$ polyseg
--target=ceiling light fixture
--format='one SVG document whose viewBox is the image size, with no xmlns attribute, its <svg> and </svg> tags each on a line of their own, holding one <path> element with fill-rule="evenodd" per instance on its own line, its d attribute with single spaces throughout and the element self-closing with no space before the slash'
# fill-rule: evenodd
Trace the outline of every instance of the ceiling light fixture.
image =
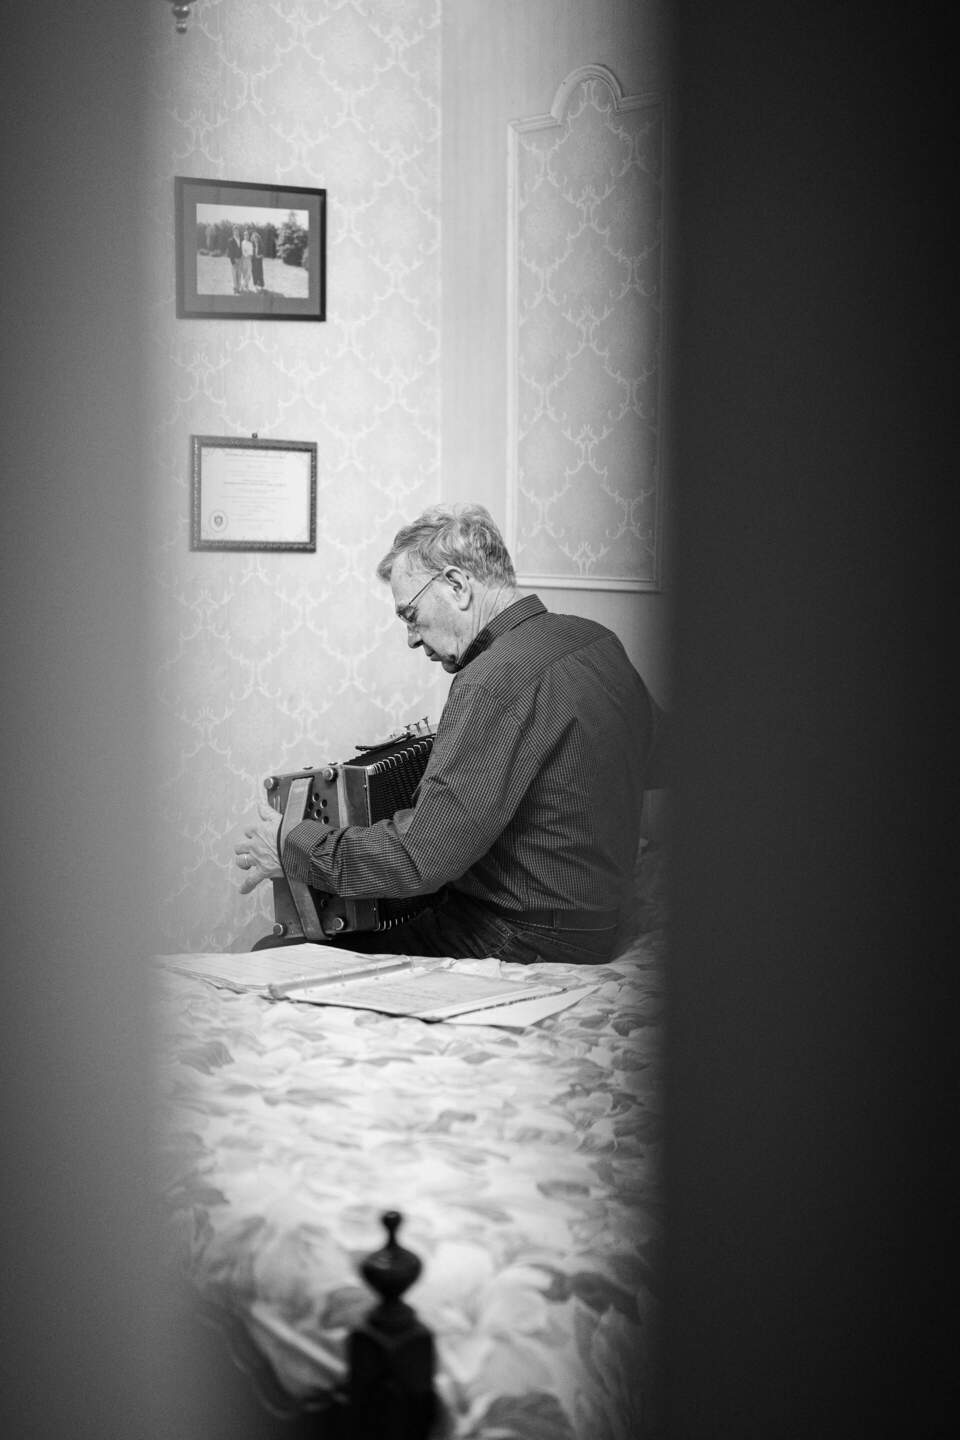
<svg viewBox="0 0 960 1440">
<path fill-rule="evenodd" d="M 175 24 L 176 31 L 181 34 L 186 32 L 190 9 L 190 3 L 183 3 L 183 0 L 171 0 Z"/>
</svg>

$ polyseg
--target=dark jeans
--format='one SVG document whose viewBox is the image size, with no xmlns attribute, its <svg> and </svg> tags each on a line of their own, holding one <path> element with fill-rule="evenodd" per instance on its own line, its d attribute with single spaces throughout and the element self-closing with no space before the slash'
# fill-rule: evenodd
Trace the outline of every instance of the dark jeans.
<svg viewBox="0 0 960 1440">
<path fill-rule="evenodd" d="M 570 930 L 515 922 L 495 913 L 470 898 L 450 891 L 438 895 L 432 907 L 395 929 L 371 932 L 351 932 L 331 938 L 331 944 L 363 953 L 407 954 L 434 957 L 465 958 L 491 957 L 510 962 L 525 964 L 544 961 L 589 965 L 605 964 L 614 954 L 617 926 L 596 930 Z M 254 948 L 263 948 L 290 943 L 268 937 Z"/>
</svg>

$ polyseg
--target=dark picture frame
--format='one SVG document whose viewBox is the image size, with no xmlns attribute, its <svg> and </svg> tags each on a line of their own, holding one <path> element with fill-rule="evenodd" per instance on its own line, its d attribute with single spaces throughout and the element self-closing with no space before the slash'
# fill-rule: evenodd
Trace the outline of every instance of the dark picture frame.
<svg viewBox="0 0 960 1440">
<path fill-rule="evenodd" d="M 248 551 L 316 551 L 317 442 L 195 435 L 191 437 L 191 550 Z"/>
<path fill-rule="evenodd" d="M 295 186 L 282 187 L 241 181 L 230 182 L 179 176 L 175 177 L 176 270 L 176 314 L 183 319 L 326 320 L 326 190 Z M 244 256 L 245 240 L 251 247 Z M 241 252 L 233 256 L 234 244 Z"/>
</svg>

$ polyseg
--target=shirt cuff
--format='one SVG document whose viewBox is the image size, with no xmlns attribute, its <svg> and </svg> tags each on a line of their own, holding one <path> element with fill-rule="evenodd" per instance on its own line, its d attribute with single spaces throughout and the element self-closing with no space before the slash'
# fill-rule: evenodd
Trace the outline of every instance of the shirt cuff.
<svg viewBox="0 0 960 1440">
<path fill-rule="evenodd" d="M 318 880 L 316 873 L 317 864 L 323 842 L 332 836 L 331 828 L 313 820 L 302 820 L 290 829 L 283 842 L 281 862 L 287 878 L 310 884 L 317 888 L 330 888 Z"/>
</svg>

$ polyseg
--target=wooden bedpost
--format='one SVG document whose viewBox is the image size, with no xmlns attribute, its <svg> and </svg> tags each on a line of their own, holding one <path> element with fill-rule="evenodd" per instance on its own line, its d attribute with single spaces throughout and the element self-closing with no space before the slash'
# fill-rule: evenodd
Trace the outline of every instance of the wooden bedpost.
<svg viewBox="0 0 960 1440">
<path fill-rule="evenodd" d="M 350 1440 L 428 1440 L 436 1413 L 436 1399 L 433 1387 L 434 1345 L 432 1334 L 401 1297 L 420 1275 L 422 1267 L 419 1257 L 399 1245 L 395 1236 L 403 1217 L 392 1210 L 381 1217 L 388 1236 L 386 1245 L 366 1258 L 359 1267 L 364 1279 L 381 1298 L 351 1335 L 348 1345 Z"/>
</svg>

